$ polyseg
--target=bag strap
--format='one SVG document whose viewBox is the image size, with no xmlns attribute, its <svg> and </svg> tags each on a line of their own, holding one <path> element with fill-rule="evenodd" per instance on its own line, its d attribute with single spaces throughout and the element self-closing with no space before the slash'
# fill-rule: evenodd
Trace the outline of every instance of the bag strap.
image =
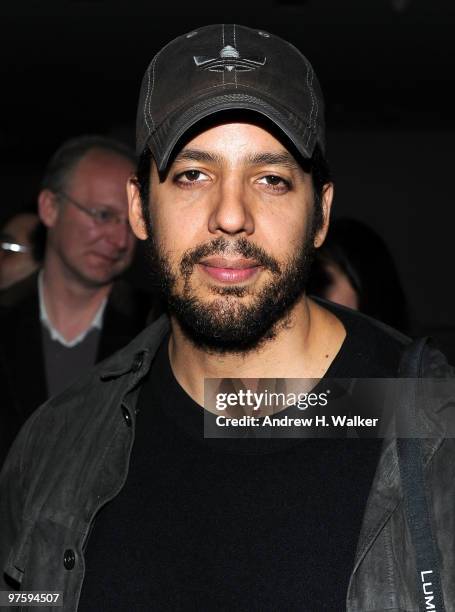
<svg viewBox="0 0 455 612">
<path fill-rule="evenodd" d="M 421 438 L 397 438 L 397 451 L 402 488 L 404 496 L 404 505 L 408 524 L 415 552 L 417 573 L 417 581 L 420 603 L 420 610 L 425 611 L 432 610 L 439 612 L 445 611 L 441 582 L 439 564 L 439 555 L 433 534 L 425 482 L 422 445 Z M 426 337 L 415 340 L 405 349 L 400 362 L 399 376 L 405 378 L 420 378 L 424 351 L 428 341 Z M 406 399 L 402 408 L 407 423 L 411 424 L 415 423 L 416 389 L 414 385 L 412 394 L 406 394 Z"/>
</svg>

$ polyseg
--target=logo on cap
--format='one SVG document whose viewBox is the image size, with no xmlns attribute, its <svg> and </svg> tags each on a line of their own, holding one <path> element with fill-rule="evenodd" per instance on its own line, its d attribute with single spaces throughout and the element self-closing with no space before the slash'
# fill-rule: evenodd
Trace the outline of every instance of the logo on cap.
<svg viewBox="0 0 455 612">
<path fill-rule="evenodd" d="M 239 53 L 236 48 L 230 45 L 227 45 L 221 49 L 218 58 L 212 58 L 205 56 L 193 56 L 194 62 L 198 68 L 215 72 L 248 71 L 254 70 L 265 65 L 267 59 L 266 57 L 258 58 L 260 57 L 241 58 Z"/>
</svg>

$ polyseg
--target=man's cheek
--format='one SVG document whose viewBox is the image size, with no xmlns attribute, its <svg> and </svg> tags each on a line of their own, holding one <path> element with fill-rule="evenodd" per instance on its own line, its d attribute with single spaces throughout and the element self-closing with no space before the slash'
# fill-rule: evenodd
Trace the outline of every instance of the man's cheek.
<svg viewBox="0 0 455 612">
<path fill-rule="evenodd" d="M 91 227 L 84 229 L 79 229 L 75 234 L 74 238 L 78 243 L 83 244 L 92 245 L 102 241 L 105 237 L 105 233 L 97 227 Z"/>
</svg>

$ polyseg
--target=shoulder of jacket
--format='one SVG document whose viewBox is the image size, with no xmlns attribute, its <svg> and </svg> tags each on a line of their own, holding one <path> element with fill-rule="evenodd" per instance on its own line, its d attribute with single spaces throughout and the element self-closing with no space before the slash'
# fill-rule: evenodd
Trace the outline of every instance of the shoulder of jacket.
<svg viewBox="0 0 455 612">
<path fill-rule="evenodd" d="M 167 316 L 162 316 L 138 335 L 127 345 L 92 368 L 89 373 L 77 380 L 61 393 L 51 398 L 36 410 L 24 427 L 30 427 L 30 435 L 34 438 L 39 438 L 42 431 L 46 431 L 48 438 L 63 435 L 69 426 L 76 426 L 95 411 L 101 416 L 108 413 L 111 406 L 119 402 L 123 393 L 140 378 L 146 374 L 156 351 L 161 341 L 168 330 L 169 326 Z"/>
</svg>

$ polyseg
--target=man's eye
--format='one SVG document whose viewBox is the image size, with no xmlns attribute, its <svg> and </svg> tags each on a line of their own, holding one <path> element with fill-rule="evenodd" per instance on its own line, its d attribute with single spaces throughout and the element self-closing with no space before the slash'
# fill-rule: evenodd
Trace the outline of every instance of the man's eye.
<svg viewBox="0 0 455 612">
<path fill-rule="evenodd" d="M 275 175 L 268 175 L 261 178 L 258 182 L 278 190 L 284 191 L 290 188 L 290 183 L 286 180 L 279 176 Z"/>
<path fill-rule="evenodd" d="M 201 182 L 207 180 L 207 176 L 198 170 L 188 170 L 179 174 L 176 178 L 178 182 L 183 183 L 190 183 Z"/>
<path fill-rule="evenodd" d="M 111 211 L 103 209 L 97 209 L 96 212 L 96 217 L 99 221 L 104 222 L 108 222 L 112 220 L 115 215 Z"/>
</svg>

